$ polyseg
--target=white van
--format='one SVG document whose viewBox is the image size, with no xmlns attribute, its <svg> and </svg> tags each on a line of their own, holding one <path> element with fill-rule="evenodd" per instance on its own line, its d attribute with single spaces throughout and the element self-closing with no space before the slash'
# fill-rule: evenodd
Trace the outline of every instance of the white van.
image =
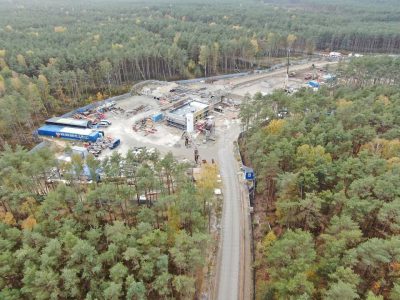
<svg viewBox="0 0 400 300">
<path fill-rule="evenodd" d="M 111 125 L 112 123 L 110 121 L 106 120 L 102 120 L 96 125 L 99 127 L 107 127 Z"/>
</svg>

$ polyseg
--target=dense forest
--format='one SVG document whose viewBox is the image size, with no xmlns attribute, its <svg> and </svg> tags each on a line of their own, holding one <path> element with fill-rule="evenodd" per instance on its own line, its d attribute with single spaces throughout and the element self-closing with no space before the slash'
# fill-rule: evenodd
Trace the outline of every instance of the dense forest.
<svg viewBox="0 0 400 300">
<path fill-rule="evenodd" d="M 195 187 L 186 172 L 188 166 L 176 162 L 171 153 L 161 159 L 157 153 L 151 154 L 142 153 L 137 155 L 129 151 L 124 158 L 115 152 L 110 158 L 100 163 L 91 156 L 85 161 L 93 175 L 99 167 L 105 171 L 100 183 L 83 184 L 76 174 L 81 174 L 83 161 L 80 156 L 73 156 L 72 162 L 64 166 L 62 170 L 70 170 L 63 175 L 70 185 L 44 183 L 48 175 L 58 169 L 54 156 L 47 148 L 31 154 L 19 147 L 14 151 L 8 146 L 0 155 L 0 299 L 157 299 L 191 299 L 202 290 L 203 270 L 213 242 L 209 235 L 210 205 L 219 206 L 211 201 L 217 178 L 215 164 L 205 167 Z M 139 195 L 145 195 L 147 203 L 139 202 Z"/>
<path fill-rule="evenodd" d="M 133 82 L 149 79 L 170 80 L 205 76 L 269 66 L 278 58 L 284 57 L 290 47 L 294 57 L 329 51 L 373 53 L 400 53 L 400 7 L 397 0 L 364 1 L 348 0 L 222 0 L 79 1 L 75 0 L 0 0 L 0 179 L 0 299 L 192 299 L 201 295 L 210 250 L 215 246 L 209 231 L 212 211 L 219 212 L 220 204 L 212 198 L 218 172 L 214 164 L 204 167 L 196 186 L 187 172 L 188 166 L 177 162 L 171 154 L 165 155 L 128 152 L 123 158 L 118 152 L 100 163 L 90 155 L 86 162 L 93 179 L 100 168 L 103 172 L 101 182 L 82 182 L 80 176 L 85 164 L 79 156 L 72 156 L 72 162 L 60 167 L 50 149 L 42 149 L 33 153 L 18 145 L 32 146 L 32 134 L 45 118 L 106 97 L 128 91 Z M 338 82 L 314 92 L 305 89 L 291 95 L 278 91 L 271 95 L 245 98 L 240 114 L 246 134 L 240 144 L 246 163 L 255 169 L 257 176 L 257 192 L 255 203 L 254 235 L 256 239 L 256 286 L 258 299 L 400 299 L 400 191 L 398 187 L 400 171 L 400 102 L 399 75 L 400 59 L 386 56 L 355 59 L 337 68 Z M 65 169 L 64 183 L 50 182 L 47 178 Z"/>
<path fill-rule="evenodd" d="M 240 143 L 247 163 L 254 167 L 257 175 L 257 192 L 255 206 L 256 271 L 257 299 L 327 299 L 331 300 L 374 299 L 400 299 L 400 191 L 399 187 L 400 169 L 400 108 L 399 67 L 400 59 L 386 57 L 354 59 L 350 64 L 340 66 L 339 71 L 342 76 L 341 84 L 336 86 L 326 86 L 317 92 L 304 89 L 293 95 L 287 95 L 280 91 L 268 96 L 257 95 L 252 99 L 247 99 L 241 110 L 241 117 L 247 132 Z M 276 118 L 279 111 L 288 111 L 285 118 Z"/>
<path fill-rule="evenodd" d="M 179 0 L 171 1 L 111 1 L 29 1 L 25 0 L 13 1 L 0 0 L 0 148 L 7 141 L 13 144 L 32 144 L 32 130 L 46 117 L 98 99 L 127 91 L 133 82 L 145 79 L 178 79 L 244 70 L 260 65 L 267 67 L 274 57 L 284 57 L 289 46 L 296 55 L 309 55 L 316 51 L 342 50 L 364 52 L 400 52 L 400 36 L 398 30 L 400 26 L 400 9 L 395 0 L 373 1 L 369 0 L 361 2 L 337 0 L 325 1 L 306 0 L 296 1 L 254 1 L 250 0 L 214 1 Z"/>
</svg>

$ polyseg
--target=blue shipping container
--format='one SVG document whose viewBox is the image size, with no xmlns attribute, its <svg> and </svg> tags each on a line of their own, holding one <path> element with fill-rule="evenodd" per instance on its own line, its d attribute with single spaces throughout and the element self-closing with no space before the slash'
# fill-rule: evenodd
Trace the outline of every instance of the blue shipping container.
<svg viewBox="0 0 400 300">
<path fill-rule="evenodd" d="M 164 117 L 163 113 L 160 113 L 153 115 L 151 118 L 153 122 L 158 122 L 162 121 Z"/>
<path fill-rule="evenodd" d="M 310 87 L 315 88 L 319 88 L 320 86 L 320 84 L 318 82 L 314 81 L 309 81 L 308 84 Z"/>
<path fill-rule="evenodd" d="M 53 125 L 44 125 L 38 129 L 38 134 L 43 136 L 47 136 L 60 138 L 74 140 L 86 141 L 95 142 L 99 138 L 103 137 L 103 133 L 98 131 L 94 131 L 90 129 L 85 129 L 68 127 Z"/>
</svg>

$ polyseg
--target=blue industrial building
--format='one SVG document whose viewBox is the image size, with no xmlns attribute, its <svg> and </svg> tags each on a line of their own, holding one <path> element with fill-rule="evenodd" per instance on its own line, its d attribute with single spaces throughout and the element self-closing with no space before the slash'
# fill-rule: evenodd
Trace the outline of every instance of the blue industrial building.
<svg viewBox="0 0 400 300">
<path fill-rule="evenodd" d="M 67 139 L 84 141 L 95 142 L 100 138 L 104 137 L 104 132 L 100 131 L 96 131 L 88 128 L 77 128 L 64 126 L 52 125 L 44 125 L 38 129 L 38 135 L 52 137 Z"/>
</svg>

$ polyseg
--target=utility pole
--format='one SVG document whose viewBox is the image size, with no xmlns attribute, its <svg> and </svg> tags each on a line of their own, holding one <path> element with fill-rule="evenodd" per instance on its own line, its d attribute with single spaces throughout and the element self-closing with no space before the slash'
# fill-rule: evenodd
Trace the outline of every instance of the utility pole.
<svg viewBox="0 0 400 300">
<path fill-rule="evenodd" d="M 316 68 L 315 64 L 312 64 L 312 78 L 313 80 L 317 79 L 316 72 Z"/>
<path fill-rule="evenodd" d="M 284 88 L 285 90 L 288 89 L 289 83 L 289 74 L 290 58 L 290 48 L 288 48 L 287 51 L 287 71 L 285 81 Z"/>
</svg>

